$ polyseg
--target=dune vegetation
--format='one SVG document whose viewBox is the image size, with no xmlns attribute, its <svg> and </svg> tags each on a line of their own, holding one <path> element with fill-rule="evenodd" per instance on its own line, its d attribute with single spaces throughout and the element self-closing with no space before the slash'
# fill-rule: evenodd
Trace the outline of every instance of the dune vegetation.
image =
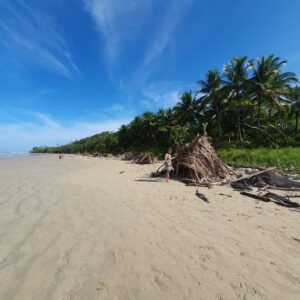
<svg viewBox="0 0 300 300">
<path fill-rule="evenodd" d="M 233 163 L 238 165 L 265 166 L 274 166 L 278 167 L 282 171 L 295 173 L 300 174 L 300 147 L 284 147 L 286 148 L 273 149 L 267 148 L 245 149 L 218 149 L 218 154 L 223 161 L 227 163 Z"/>
</svg>

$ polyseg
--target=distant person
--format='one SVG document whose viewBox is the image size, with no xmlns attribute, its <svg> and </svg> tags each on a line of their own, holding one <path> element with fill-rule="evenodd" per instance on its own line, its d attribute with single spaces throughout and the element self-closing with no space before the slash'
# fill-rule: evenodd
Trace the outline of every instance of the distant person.
<svg viewBox="0 0 300 300">
<path fill-rule="evenodd" d="M 59 155 L 59 159 L 61 160 L 62 159 L 62 155 L 60 153 Z"/>
<path fill-rule="evenodd" d="M 171 156 L 172 150 L 170 147 L 168 151 L 165 155 L 165 176 L 167 184 L 169 182 L 170 174 L 171 171 L 175 169 L 173 168 L 172 164 L 172 160 Z"/>
</svg>

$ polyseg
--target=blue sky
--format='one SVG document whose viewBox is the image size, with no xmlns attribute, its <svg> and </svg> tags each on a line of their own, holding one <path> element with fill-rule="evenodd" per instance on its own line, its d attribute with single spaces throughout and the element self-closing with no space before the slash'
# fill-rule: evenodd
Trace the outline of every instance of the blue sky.
<svg viewBox="0 0 300 300">
<path fill-rule="evenodd" d="M 197 88 L 196 81 L 202 78 L 208 69 L 221 68 L 231 57 L 246 55 L 250 58 L 265 55 L 274 54 L 288 60 L 287 70 L 300 74 L 300 0 L 93 0 L 0 0 L 0 152 L 30 150 L 33 145 L 54 145 L 68 142 L 106 130 L 116 130 L 121 124 L 129 122 L 134 116 L 147 110 L 155 111 L 159 108 L 174 105 L 183 91 Z"/>
</svg>

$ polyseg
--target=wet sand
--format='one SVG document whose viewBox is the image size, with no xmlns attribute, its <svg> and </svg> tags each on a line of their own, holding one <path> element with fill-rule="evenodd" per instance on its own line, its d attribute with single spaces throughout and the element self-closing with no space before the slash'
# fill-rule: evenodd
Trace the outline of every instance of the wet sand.
<svg viewBox="0 0 300 300">
<path fill-rule="evenodd" d="M 300 213 L 271 203 L 264 203 L 243 197 L 228 187 L 200 188 L 211 203 L 206 203 L 195 196 L 196 187 L 187 187 L 176 181 L 166 184 L 161 178 L 149 178 L 147 174 L 156 169 L 154 165 L 140 166 L 125 162 L 114 160 L 66 156 L 64 160 L 59 161 L 57 156 L 43 155 L 31 157 L 0 158 L 0 300 L 25 299 L 56 299 L 60 300 L 89 299 L 229 299 L 299 299 L 300 291 Z"/>
</svg>

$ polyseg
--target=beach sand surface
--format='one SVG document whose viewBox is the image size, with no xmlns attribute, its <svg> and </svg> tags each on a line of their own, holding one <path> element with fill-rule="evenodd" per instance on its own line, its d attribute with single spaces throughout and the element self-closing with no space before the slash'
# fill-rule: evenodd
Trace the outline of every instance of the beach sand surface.
<svg viewBox="0 0 300 300">
<path fill-rule="evenodd" d="M 61 160 L 55 155 L 39 155 L 33 156 L 0 159 L 0 300 L 27 299 L 81 300 L 104 299 L 203 299 L 229 300 L 236 299 L 300 299 L 300 215 L 298 211 L 244 197 L 228 187 L 199 188 L 200 192 L 207 196 L 209 203 L 205 203 L 195 195 L 196 187 L 188 187 L 177 181 L 166 184 L 162 178 L 149 178 L 149 173 L 156 169 L 157 165 L 142 166 L 117 160 L 68 156 Z"/>
</svg>

